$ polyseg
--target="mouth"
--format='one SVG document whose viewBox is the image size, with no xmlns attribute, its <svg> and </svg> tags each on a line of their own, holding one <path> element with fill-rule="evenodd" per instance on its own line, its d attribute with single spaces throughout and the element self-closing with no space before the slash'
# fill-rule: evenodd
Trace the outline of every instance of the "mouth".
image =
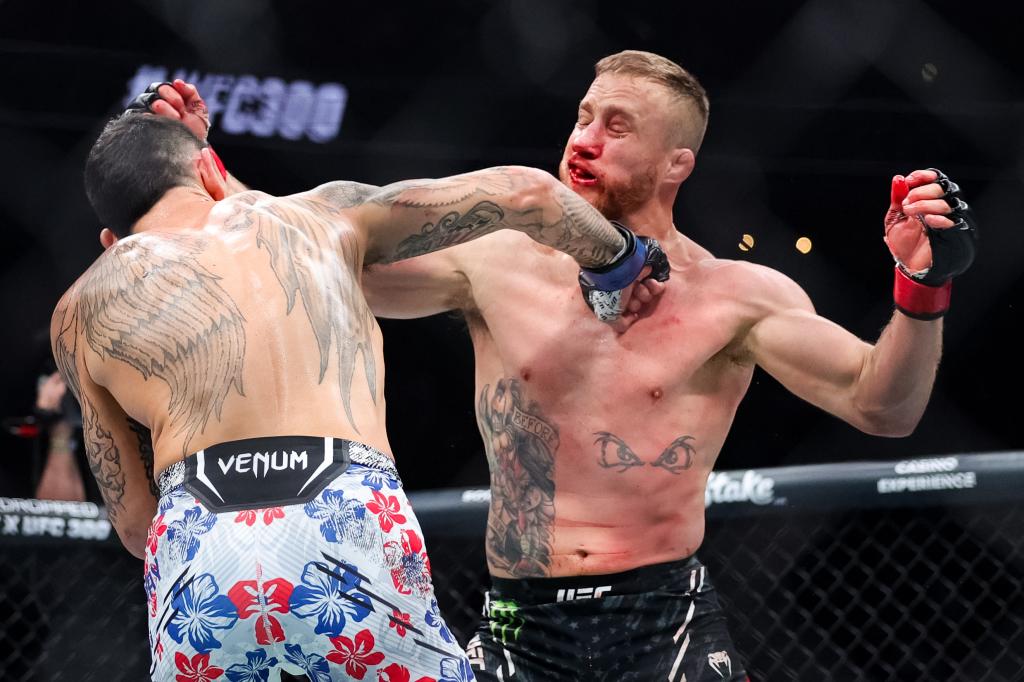
<svg viewBox="0 0 1024 682">
<path fill-rule="evenodd" d="M 598 179 L 596 175 L 586 168 L 574 162 L 569 162 L 567 166 L 569 178 L 573 185 L 583 187 L 591 187 L 598 185 Z"/>
</svg>

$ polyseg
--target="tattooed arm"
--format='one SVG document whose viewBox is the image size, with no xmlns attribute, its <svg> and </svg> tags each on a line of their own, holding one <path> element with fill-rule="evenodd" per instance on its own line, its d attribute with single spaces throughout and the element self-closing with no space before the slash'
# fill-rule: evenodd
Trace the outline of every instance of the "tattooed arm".
<svg viewBox="0 0 1024 682">
<path fill-rule="evenodd" d="M 138 432 L 133 422 L 108 391 L 94 382 L 90 376 L 85 361 L 86 345 L 81 334 L 78 296 L 75 287 L 60 300 L 51 321 L 51 344 L 56 363 L 65 381 L 81 405 L 83 420 L 83 440 L 90 468 L 102 493 L 108 516 L 125 547 L 138 558 L 144 558 L 148 527 L 156 510 L 156 499 L 152 477 L 152 449 Z"/>
<path fill-rule="evenodd" d="M 366 247 L 364 264 L 388 263 L 424 254 L 472 240 L 500 229 L 511 229 L 523 232 L 537 241 L 573 256 L 582 267 L 598 267 L 610 263 L 625 245 L 624 239 L 599 212 L 547 173 L 527 167 L 500 167 L 434 180 L 410 180 L 371 190 L 364 184 L 359 204 L 352 206 L 351 219 Z"/>
</svg>

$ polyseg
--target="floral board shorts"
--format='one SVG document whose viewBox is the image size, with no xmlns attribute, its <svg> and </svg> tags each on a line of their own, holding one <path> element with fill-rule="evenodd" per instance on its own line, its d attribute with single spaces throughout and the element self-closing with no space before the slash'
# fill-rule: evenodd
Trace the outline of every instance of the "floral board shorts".
<svg viewBox="0 0 1024 682">
<path fill-rule="evenodd" d="M 466 682 L 474 679 L 469 663 L 438 610 L 421 532 L 390 457 L 363 444 L 329 437 L 289 436 L 232 441 L 203 450 L 166 469 L 159 477 L 160 500 L 148 537 L 144 577 L 147 599 L 153 680 L 181 682 L 227 681 L 232 682 L 368 680 L 372 682 Z"/>
</svg>

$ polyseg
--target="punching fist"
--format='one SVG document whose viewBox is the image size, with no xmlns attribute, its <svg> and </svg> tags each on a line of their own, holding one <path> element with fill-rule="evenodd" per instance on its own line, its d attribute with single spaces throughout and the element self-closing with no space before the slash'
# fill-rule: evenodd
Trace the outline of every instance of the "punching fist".
<svg viewBox="0 0 1024 682">
<path fill-rule="evenodd" d="M 581 268 L 579 282 L 584 299 L 588 306 L 602 322 L 612 322 L 618 320 L 627 309 L 628 299 L 622 295 L 625 290 L 642 279 L 652 279 L 664 283 L 669 277 L 669 262 L 659 243 L 654 239 L 636 236 L 631 230 L 613 220 L 612 224 L 626 239 L 626 246 L 622 254 L 611 263 L 601 268 Z"/>
<path fill-rule="evenodd" d="M 909 316 L 921 319 L 934 319 L 943 315 L 948 307 L 951 278 L 967 270 L 974 260 L 977 237 L 976 225 L 968 204 L 962 199 L 959 186 L 938 169 L 930 169 L 893 177 L 890 206 L 885 217 L 885 241 L 897 263 L 897 277 L 894 292 L 897 308 Z"/>
</svg>

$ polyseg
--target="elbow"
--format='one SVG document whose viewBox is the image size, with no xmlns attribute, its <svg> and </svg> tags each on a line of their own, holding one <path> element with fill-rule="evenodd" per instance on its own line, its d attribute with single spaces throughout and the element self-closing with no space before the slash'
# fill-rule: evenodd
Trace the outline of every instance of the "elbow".
<svg viewBox="0 0 1024 682">
<path fill-rule="evenodd" d="M 145 559 L 148 528 L 136 529 L 124 527 L 118 527 L 117 530 L 118 535 L 124 547 L 135 557 L 141 560 Z"/>
<path fill-rule="evenodd" d="M 887 410 L 869 414 L 862 414 L 858 424 L 858 428 L 868 434 L 882 437 L 895 438 L 903 438 L 912 435 L 919 423 L 922 415 L 920 413 L 914 414 L 901 414 L 894 410 Z"/>
<path fill-rule="evenodd" d="M 898 423 L 888 424 L 876 435 L 889 438 L 905 438 L 910 436 L 916 430 L 917 422 L 911 423 Z"/>
<path fill-rule="evenodd" d="M 562 186 L 560 182 L 549 173 L 538 169 L 522 166 L 508 167 L 508 172 L 512 175 L 514 188 L 510 203 L 510 207 L 520 215 L 554 206 L 557 201 L 557 193 Z"/>
</svg>

